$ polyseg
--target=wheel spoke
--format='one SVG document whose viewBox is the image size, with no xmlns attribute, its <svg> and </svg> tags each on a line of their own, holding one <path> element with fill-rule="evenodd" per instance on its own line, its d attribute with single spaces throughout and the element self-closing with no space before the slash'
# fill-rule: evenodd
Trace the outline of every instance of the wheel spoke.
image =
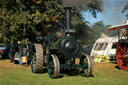
<svg viewBox="0 0 128 85">
<path fill-rule="evenodd" d="M 116 54 L 117 62 L 118 64 L 121 69 L 126 70 L 128 71 L 128 43 L 126 42 L 122 42 L 119 44 L 119 48 L 118 46 Z"/>
</svg>

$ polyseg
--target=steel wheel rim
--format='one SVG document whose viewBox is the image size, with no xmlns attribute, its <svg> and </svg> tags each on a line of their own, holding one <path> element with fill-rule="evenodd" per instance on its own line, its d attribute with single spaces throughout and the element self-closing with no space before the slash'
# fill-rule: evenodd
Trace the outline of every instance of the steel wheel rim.
<svg viewBox="0 0 128 85">
<path fill-rule="evenodd" d="M 32 72 L 37 73 L 42 73 L 44 70 L 44 65 L 43 67 L 44 63 L 43 60 L 44 58 L 42 45 L 40 44 L 34 44 L 33 49 L 34 49 L 33 52 L 31 59 L 31 66 Z"/>
<path fill-rule="evenodd" d="M 50 78 L 57 78 L 59 76 L 60 70 L 60 66 L 58 57 L 55 55 L 51 55 L 48 60 L 48 73 Z"/>
<path fill-rule="evenodd" d="M 81 59 L 81 63 L 79 64 L 85 64 L 83 65 L 88 66 L 84 68 L 84 72 L 86 76 L 92 76 L 93 67 L 92 64 L 92 58 L 90 56 L 86 55 L 83 55 L 85 56 Z"/>
</svg>

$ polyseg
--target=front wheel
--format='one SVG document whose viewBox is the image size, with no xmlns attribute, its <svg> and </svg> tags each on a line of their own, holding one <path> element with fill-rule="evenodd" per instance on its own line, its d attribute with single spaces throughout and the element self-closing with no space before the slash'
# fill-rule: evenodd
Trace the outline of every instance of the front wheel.
<svg viewBox="0 0 128 85">
<path fill-rule="evenodd" d="M 92 58 L 89 56 L 85 54 L 86 55 L 83 55 L 80 61 L 80 65 L 82 66 L 80 69 L 80 73 L 85 76 L 92 76 L 93 67 L 92 64 Z"/>
<path fill-rule="evenodd" d="M 59 76 L 60 70 L 60 65 L 58 57 L 55 55 L 51 55 L 50 57 L 49 55 L 48 62 L 48 66 L 47 64 L 48 69 L 48 73 L 50 78 L 57 78 Z"/>
</svg>

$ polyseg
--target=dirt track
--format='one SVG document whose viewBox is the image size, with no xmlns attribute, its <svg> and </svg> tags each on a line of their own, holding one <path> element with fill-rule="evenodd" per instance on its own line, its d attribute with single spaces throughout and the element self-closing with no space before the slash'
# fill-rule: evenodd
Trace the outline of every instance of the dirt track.
<svg viewBox="0 0 128 85">
<path fill-rule="evenodd" d="M 30 66 L 29 64 L 26 68 L 26 65 L 22 65 L 11 63 L 9 59 L 5 59 L 7 60 L 0 60 L 0 68 L 10 69 L 13 68 L 11 69 L 16 69 L 20 70 L 25 69 L 31 70 Z"/>
</svg>

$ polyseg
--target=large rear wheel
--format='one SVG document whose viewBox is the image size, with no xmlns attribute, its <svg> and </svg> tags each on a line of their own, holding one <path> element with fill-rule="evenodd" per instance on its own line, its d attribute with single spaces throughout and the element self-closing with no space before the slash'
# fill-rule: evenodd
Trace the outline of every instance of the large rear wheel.
<svg viewBox="0 0 128 85">
<path fill-rule="evenodd" d="M 119 44 L 116 51 L 116 57 L 118 65 L 120 68 L 120 69 L 128 71 L 128 42 L 123 42 L 119 43 Z"/>
<path fill-rule="evenodd" d="M 44 66 L 43 68 L 44 63 L 43 60 L 44 58 L 42 45 L 40 44 L 34 44 L 34 48 L 35 52 L 33 54 L 31 61 L 31 68 L 33 73 L 38 73 L 43 72 L 43 70 Z"/>
</svg>

